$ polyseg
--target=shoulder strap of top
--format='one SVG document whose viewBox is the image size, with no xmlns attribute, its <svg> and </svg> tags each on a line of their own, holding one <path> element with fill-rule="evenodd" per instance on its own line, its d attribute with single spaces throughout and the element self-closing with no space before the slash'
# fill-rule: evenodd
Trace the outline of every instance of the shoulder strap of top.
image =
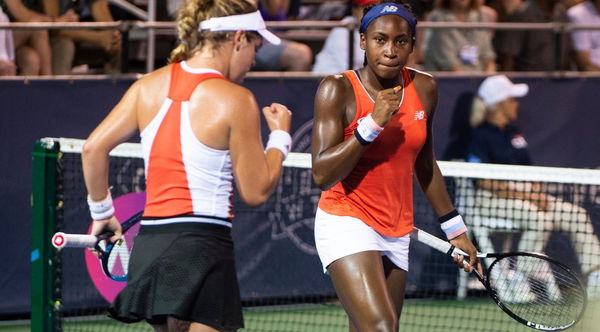
<svg viewBox="0 0 600 332">
<path fill-rule="evenodd" d="M 362 83 L 356 70 L 347 70 L 342 73 L 350 82 L 352 86 L 356 100 L 361 101 L 365 100 L 372 101 L 371 97 L 369 96 Z"/>
<path fill-rule="evenodd" d="M 409 86 L 412 81 L 410 73 L 408 69 L 409 68 L 404 67 L 401 69 L 402 73 L 403 81 L 404 87 L 405 87 Z"/>
<path fill-rule="evenodd" d="M 179 62 L 171 64 L 171 79 L 169 89 L 168 98 L 174 101 L 188 101 L 198 84 L 208 79 L 216 78 L 225 79 L 225 77 L 216 73 L 191 73 L 184 70 Z"/>
</svg>

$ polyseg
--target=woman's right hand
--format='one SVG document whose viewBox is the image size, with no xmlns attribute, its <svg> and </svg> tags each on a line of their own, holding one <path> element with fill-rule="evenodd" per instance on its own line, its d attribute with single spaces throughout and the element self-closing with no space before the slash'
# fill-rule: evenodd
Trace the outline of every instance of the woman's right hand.
<svg viewBox="0 0 600 332">
<path fill-rule="evenodd" d="M 290 132 L 292 112 L 284 105 L 277 103 L 273 103 L 269 106 L 263 107 L 262 111 L 270 131 L 279 130 Z"/>
<path fill-rule="evenodd" d="M 121 223 L 117 220 L 115 216 L 110 217 L 110 218 L 102 220 L 94 220 L 92 226 L 91 235 L 99 235 L 105 232 L 109 231 L 114 234 L 106 241 L 111 243 L 119 240 L 122 236 L 122 228 Z"/>
<path fill-rule="evenodd" d="M 376 97 L 375 103 L 372 115 L 373 120 L 380 126 L 383 127 L 388 123 L 392 115 L 396 114 L 399 108 L 402 92 L 401 94 L 402 86 L 397 87 L 383 90 L 379 91 Z"/>
</svg>

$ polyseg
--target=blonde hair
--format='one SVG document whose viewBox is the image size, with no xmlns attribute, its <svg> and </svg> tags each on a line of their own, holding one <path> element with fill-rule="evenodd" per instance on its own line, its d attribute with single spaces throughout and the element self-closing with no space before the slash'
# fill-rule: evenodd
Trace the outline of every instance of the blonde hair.
<svg viewBox="0 0 600 332">
<path fill-rule="evenodd" d="M 199 25 L 201 21 L 214 17 L 221 17 L 233 15 L 251 13 L 257 10 L 255 6 L 246 0 L 186 0 L 177 15 L 177 26 L 178 36 L 180 44 L 171 52 L 169 59 L 170 63 L 183 61 L 188 59 L 196 52 L 200 50 L 207 45 L 211 45 L 216 48 L 224 41 L 231 37 L 231 31 L 214 32 L 207 30 L 198 31 Z"/>
<path fill-rule="evenodd" d="M 481 97 L 475 96 L 472 102 L 470 115 L 469 122 L 471 127 L 473 128 L 477 127 L 482 124 L 485 120 L 487 113 L 495 111 L 498 107 L 497 104 L 491 105 L 486 105 Z"/>
</svg>

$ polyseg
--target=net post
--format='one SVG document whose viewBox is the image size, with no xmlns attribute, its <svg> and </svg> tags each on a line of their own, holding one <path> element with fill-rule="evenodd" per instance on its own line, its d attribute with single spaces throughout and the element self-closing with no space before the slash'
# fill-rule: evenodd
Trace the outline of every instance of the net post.
<svg viewBox="0 0 600 332">
<path fill-rule="evenodd" d="M 51 244 L 51 238 L 56 226 L 57 188 L 57 161 L 59 154 L 59 143 L 49 138 L 36 141 L 32 154 L 32 215 L 31 264 L 31 332 L 42 332 L 60 330 L 56 316 L 58 306 L 54 297 L 55 265 L 55 250 Z"/>
</svg>

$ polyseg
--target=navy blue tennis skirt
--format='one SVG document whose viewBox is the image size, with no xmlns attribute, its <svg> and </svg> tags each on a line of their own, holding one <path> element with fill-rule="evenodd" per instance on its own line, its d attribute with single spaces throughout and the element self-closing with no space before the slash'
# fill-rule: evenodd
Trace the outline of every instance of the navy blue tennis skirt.
<svg viewBox="0 0 600 332">
<path fill-rule="evenodd" d="M 125 322 L 136 322 L 144 320 L 151 324 L 164 324 L 168 315 L 181 320 L 201 323 L 219 330 L 236 330 L 243 327 L 243 321 L 239 289 L 235 267 L 233 243 L 229 227 L 203 223 L 178 223 L 166 225 L 142 226 L 135 240 L 129 264 L 127 285 L 114 301 L 108 312 L 112 318 Z"/>
</svg>

